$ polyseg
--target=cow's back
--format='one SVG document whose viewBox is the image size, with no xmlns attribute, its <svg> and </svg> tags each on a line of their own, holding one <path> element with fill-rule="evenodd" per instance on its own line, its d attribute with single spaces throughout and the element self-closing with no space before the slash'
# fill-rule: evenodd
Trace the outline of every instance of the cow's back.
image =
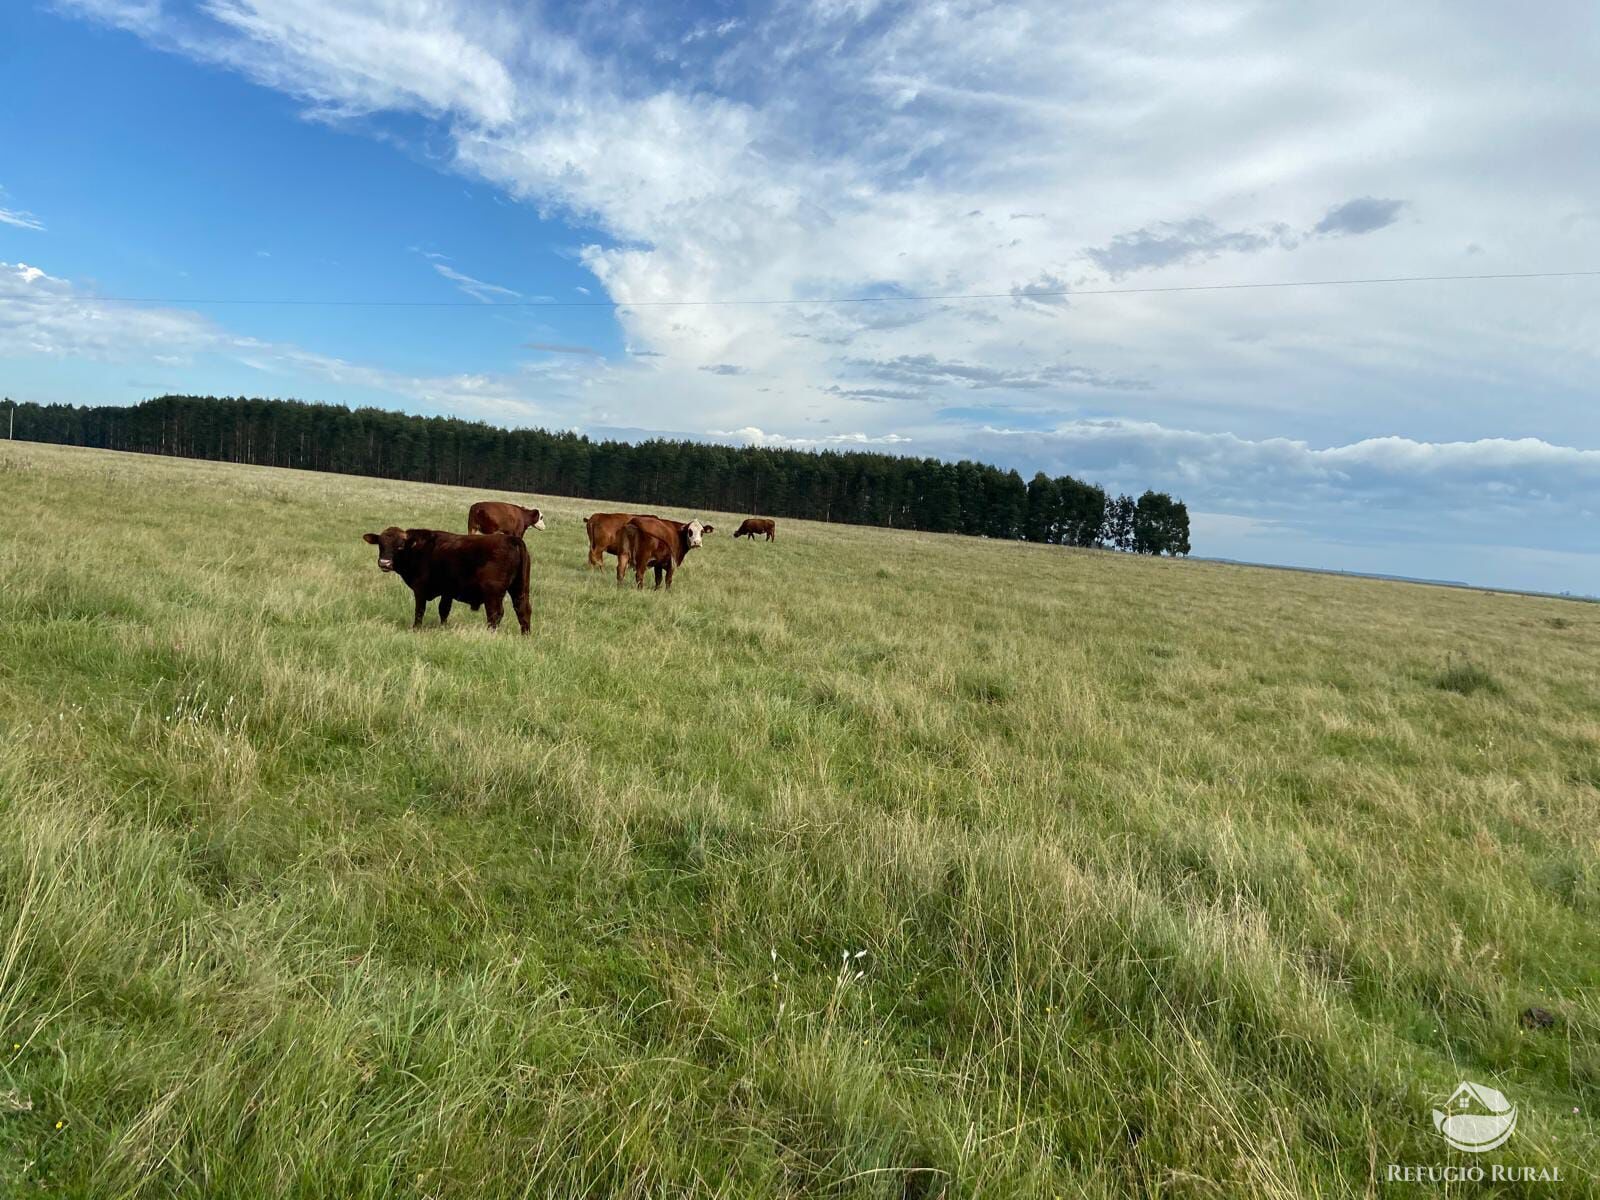
<svg viewBox="0 0 1600 1200">
<path fill-rule="evenodd" d="M 505 502 L 486 502 L 481 501 L 473 504 L 469 510 L 468 533 L 505 533 L 521 536 L 527 526 L 527 519 L 524 511 L 520 506 Z"/>
</svg>

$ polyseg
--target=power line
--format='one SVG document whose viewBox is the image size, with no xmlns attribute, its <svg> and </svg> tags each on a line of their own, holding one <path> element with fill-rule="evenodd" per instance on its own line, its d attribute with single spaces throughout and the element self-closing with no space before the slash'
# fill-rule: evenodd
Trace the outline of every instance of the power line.
<svg viewBox="0 0 1600 1200">
<path fill-rule="evenodd" d="M 91 297 L 83 298 L 102 303 L 171 305 L 176 306 L 257 306 L 496 309 L 634 309 L 641 308 L 821 305 L 1059 299 L 1088 297 L 1449 282 L 1504 281 L 1600 276 L 1600 270 L 1401 276 L 1290 281 L 1225 283 L 1147 287 L 1036 291 L 1027 289 L 986 293 L 917 294 L 808 298 L 701 299 L 625 301 L 596 300 L 578 301 L 532 300 L 503 301 L 427 300 L 360 300 L 277 298 Z"/>
</svg>

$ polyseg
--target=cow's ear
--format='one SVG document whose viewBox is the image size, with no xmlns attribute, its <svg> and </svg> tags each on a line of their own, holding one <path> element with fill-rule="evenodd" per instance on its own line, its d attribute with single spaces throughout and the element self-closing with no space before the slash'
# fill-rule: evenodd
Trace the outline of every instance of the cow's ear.
<svg viewBox="0 0 1600 1200">
<path fill-rule="evenodd" d="M 379 535 L 369 532 L 363 535 L 363 540 L 369 544 L 377 544 L 380 540 Z"/>
</svg>

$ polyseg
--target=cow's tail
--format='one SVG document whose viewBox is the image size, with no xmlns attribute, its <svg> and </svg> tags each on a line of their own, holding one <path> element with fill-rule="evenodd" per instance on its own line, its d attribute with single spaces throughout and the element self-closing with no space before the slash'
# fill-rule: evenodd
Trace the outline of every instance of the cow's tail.
<svg viewBox="0 0 1600 1200">
<path fill-rule="evenodd" d="M 529 602 L 531 582 L 531 557 L 525 542 L 521 537 L 513 537 L 519 557 L 515 570 L 515 581 L 517 589 L 513 599 Z"/>
</svg>

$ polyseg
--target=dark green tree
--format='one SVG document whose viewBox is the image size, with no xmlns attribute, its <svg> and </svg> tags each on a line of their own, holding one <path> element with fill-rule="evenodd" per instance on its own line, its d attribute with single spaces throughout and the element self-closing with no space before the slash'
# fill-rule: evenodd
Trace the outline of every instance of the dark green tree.
<svg viewBox="0 0 1600 1200">
<path fill-rule="evenodd" d="M 1189 521 L 1186 506 L 1165 493 L 1146 491 L 1136 503 L 1133 520 L 1133 548 L 1137 553 L 1154 554 L 1185 555 L 1189 553 Z"/>
<path fill-rule="evenodd" d="M 1105 521 L 1101 536 L 1104 543 L 1112 549 L 1127 552 L 1134 549 L 1134 520 L 1136 505 L 1132 497 L 1124 494 L 1107 503 Z"/>
<path fill-rule="evenodd" d="M 1134 547 L 1135 504 L 1125 496 L 1109 503 L 1102 489 L 1068 476 L 1052 479 L 1041 473 L 1025 484 L 1018 473 L 968 459 L 957 463 L 887 454 L 738 447 L 661 439 L 632 444 L 536 429 L 507 430 L 454 418 L 416 416 L 375 408 L 352 409 L 293 400 L 167 395 L 131 407 L 16 404 L 16 436 L 44 442 L 462 485 L 484 489 L 590 497 L 623 505 L 742 512 L 1071 544 Z M 1146 503 L 1141 548 L 1159 545 L 1161 553 L 1188 552 L 1187 513 L 1181 503 L 1162 496 L 1165 508 Z"/>
</svg>

